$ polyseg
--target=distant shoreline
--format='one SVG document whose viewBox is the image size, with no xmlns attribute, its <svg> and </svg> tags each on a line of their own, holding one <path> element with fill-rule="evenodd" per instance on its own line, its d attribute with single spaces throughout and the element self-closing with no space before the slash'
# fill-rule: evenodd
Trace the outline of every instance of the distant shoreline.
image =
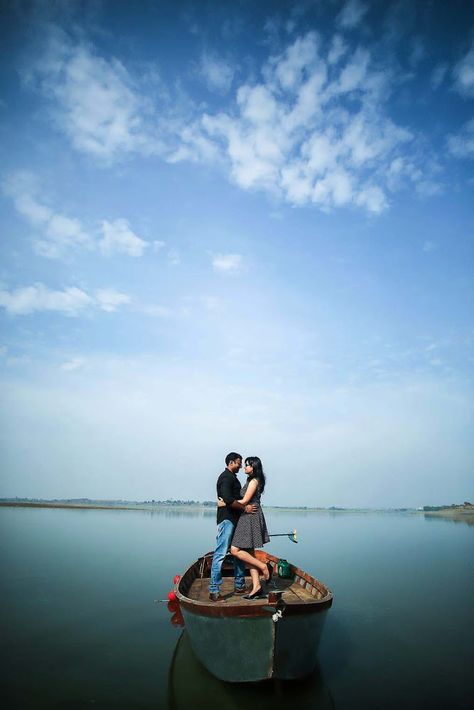
<svg viewBox="0 0 474 710">
<path fill-rule="evenodd" d="M 47 508 L 76 509 L 130 510 L 170 510 L 174 511 L 185 510 L 202 510 L 215 514 L 215 504 L 205 503 L 195 501 L 191 502 L 168 503 L 163 501 L 159 502 L 127 502 L 85 501 L 11 500 L 5 499 L 0 501 L 0 506 L 7 507 L 24 507 Z M 266 510 L 298 512 L 307 513 L 372 513 L 376 512 L 389 513 L 399 512 L 408 513 L 418 512 L 414 509 L 403 508 L 395 509 L 344 508 L 338 507 L 324 508 L 292 506 L 267 506 Z"/>
<path fill-rule="evenodd" d="M 0 501 L 0 507 L 23 507 L 46 508 L 75 509 L 123 510 L 144 510 L 149 511 L 166 509 L 167 510 L 194 509 L 214 511 L 212 507 L 197 504 L 191 505 L 178 505 L 154 504 L 121 504 L 87 503 L 45 502 L 16 502 Z"/>
<path fill-rule="evenodd" d="M 151 512 L 164 510 L 173 512 L 193 510 L 206 511 L 210 514 L 215 514 L 215 507 L 208 502 L 204 503 L 196 502 L 139 502 L 135 503 L 124 501 L 113 502 L 101 501 L 79 501 L 13 500 L 5 499 L 0 501 L 0 507 L 55 508 L 60 509 L 91 510 L 138 510 Z M 342 508 L 338 507 L 326 508 L 320 508 L 281 506 L 265 506 L 266 510 L 287 512 L 336 514 L 353 513 L 363 514 L 368 513 L 381 513 L 388 514 L 392 513 L 421 514 L 431 517 L 445 517 L 459 520 L 474 519 L 474 506 L 461 506 L 448 507 L 436 510 L 429 511 L 411 508 Z"/>
</svg>

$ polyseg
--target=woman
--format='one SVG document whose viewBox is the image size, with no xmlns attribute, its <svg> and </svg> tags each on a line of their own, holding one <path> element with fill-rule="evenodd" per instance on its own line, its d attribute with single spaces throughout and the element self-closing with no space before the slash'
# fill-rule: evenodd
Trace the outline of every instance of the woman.
<svg viewBox="0 0 474 710">
<path fill-rule="evenodd" d="M 259 571 L 263 576 L 265 581 L 268 581 L 271 575 L 271 567 L 262 562 L 255 557 L 255 548 L 259 548 L 270 541 L 265 520 L 260 504 L 260 498 L 264 490 L 266 480 L 261 461 L 258 457 L 253 456 L 245 459 L 245 473 L 248 477 L 247 482 L 241 490 L 242 497 L 238 502 L 244 505 L 250 504 L 257 506 L 257 510 L 253 514 L 241 515 L 235 529 L 231 545 L 231 554 L 249 565 L 252 582 L 252 588 L 249 594 L 245 595 L 243 599 L 258 599 L 265 596 L 259 580 Z M 218 506 L 226 504 L 219 499 Z"/>
</svg>

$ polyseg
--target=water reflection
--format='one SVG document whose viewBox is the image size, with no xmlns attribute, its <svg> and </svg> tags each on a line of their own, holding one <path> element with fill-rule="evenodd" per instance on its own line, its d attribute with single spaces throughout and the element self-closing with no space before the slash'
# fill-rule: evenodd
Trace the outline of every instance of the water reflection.
<svg viewBox="0 0 474 710">
<path fill-rule="evenodd" d="M 470 525 L 474 525 L 474 516 L 468 515 L 451 516 L 439 515 L 435 513 L 424 513 L 424 519 L 429 522 L 438 521 L 446 523 L 463 524 L 470 526 Z"/>
<path fill-rule="evenodd" d="M 216 513 L 215 508 L 206 508 L 198 509 L 200 508 L 192 509 L 180 508 L 178 506 L 170 508 L 163 508 L 147 511 L 141 511 L 151 514 L 152 516 L 156 516 L 175 519 L 192 518 L 200 518 L 215 517 Z"/>
<path fill-rule="evenodd" d="M 321 673 L 318 667 L 309 678 L 297 681 L 277 681 L 273 680 L 257 683 L 229 683 L 218 680 L 205 669 L 193 653 L 186 631 L 183 631 L 176 645 L 169 672 L 168 691 L 169 706 L 171 710 L 187 710 L 191 707 L 215 707 L 221 710 L 239 710 L 243 707 L 255 705 L 260 710 L 276 710 L 291 705 L 298 708 L 309 708 L 320 710 L 333 710 L 335 706 L 329 690 L 325 687 Z"/>
</svg>

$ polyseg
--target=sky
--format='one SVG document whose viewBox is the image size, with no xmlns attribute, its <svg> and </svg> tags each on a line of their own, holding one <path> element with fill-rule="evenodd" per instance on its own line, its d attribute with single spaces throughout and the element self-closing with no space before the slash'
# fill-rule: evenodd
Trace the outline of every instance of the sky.
<svg viewBox="0 0 474 710">
<path fill-rule="evenodd" d="M 68 2 L 9 0 L 1 3 L 0 142 L 1 269 L 0 274 L 1 497 L 213 500 L 216 480 L 228 451 L 260 456 L 268 477 L 266 505 L 401 507 L 461 502 L 474 499 L 473 299 L 474 15 L 470 2 L 394 0 L 207 1 Z"/>
</svg>

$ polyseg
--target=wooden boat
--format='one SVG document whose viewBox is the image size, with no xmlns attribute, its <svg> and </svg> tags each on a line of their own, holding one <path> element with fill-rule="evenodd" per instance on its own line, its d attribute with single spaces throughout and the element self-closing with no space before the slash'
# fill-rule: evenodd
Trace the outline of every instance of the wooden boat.
<svg viewBox="0 0 474 710">
<path fill-rule="evenodd" d="M 316 663 L 318 646 L 327 611 L 332 605 L 333 595 L 325 585 L 297 567 L 290 565 L 292 578 L 284 579 L 277 577 L 277 557 L 257 549 L 256 556 L 273 567 L 272 581 L 267 587 L 268 597 L 260 600 L 246 600 L 233 593 L 234 582 L 232 557 L 227 558 L 223 565 L 223 580 L 221 595 L 226 598 L 226 602 L 210 602 L 208 587 L 213 553 L 208 553 L 193 563 L 182 576 L 176 588 L 176 595 L 179 601 L 190 643 L 198 659 L 215 676 L 221 680 L 235 682 L 259 681 L 270 678 L 293 679 L 304 677 L 313 671 Z"/>
</svg>

